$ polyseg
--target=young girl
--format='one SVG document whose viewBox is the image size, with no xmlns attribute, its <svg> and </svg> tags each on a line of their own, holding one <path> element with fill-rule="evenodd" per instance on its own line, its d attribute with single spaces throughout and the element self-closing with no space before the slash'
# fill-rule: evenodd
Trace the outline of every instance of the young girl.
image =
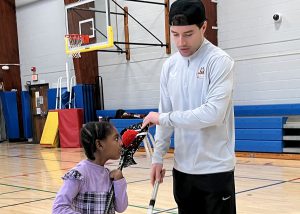
<svg viewBox="0 0 300 214">
<path fill-rule="evenodd" d="M 57 194 L 53 206 L 53 213 L 67 214 L 76 213 L 104 213 L 108 192 L 111 185 L 111 179 L 113 184 L 115 197 L 113 204 L 108 212 L 111 214 L 116 212 L 124 212 L 128 205 L 128 199 L 126 190 L 127 186 L 127 183 L 120 170 L 115 170 L 109 171 L 104 165 L 108 159 L 116 160 L 120 158 L 121 146 L 121 141 L 118 133 L 115 127 L 108 122 L 102 121 L 104 122 L 91 122 L 86 124 L 81 131 L 81 143 L 88 159 L 83 160 L 67 173 L 63 177 L 64 183 L 63 185 Z"/>
</svg>

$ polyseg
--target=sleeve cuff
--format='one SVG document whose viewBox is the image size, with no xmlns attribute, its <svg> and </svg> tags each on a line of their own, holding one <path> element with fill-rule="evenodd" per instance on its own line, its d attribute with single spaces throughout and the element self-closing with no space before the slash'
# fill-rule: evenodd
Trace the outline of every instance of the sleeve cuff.
<svg viewBox="0 0 300 214">
<path fill-rule="evenodd" d="M 113 182 L 114 187 L 120 186 L 124 186 L 122 185 L 126 184 L 126 179 L 125 178 L 121 178 L 123 179 L 115 180 Z"/>
<path fill-rule="evenodd" d="M 158 163 L 163 164 L 163 159 L 162 155 L 160 155 L 154 152 L 152 158 L 152 164 Z"/>
<path fill-rule="evenodd" d="M 167 112 L 169 113 L 160 113 L 159 118 L 159 124 L 163 126 L 172 126 L 170 119 L 170 116 L 171 112 Z"/>
</svg>

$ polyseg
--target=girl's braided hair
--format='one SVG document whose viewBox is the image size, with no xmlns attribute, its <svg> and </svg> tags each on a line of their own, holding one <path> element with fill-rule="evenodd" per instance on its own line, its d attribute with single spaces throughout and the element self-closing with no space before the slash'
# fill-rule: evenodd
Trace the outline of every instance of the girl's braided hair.
<svg viewBox="0 0 300 214">
<path fill-rule="evenodd" d="M 103 140 L 113 132 L 114 127 L 111 123 L 104 121 L 100 121 L 102 122 L 90 122 L 85 125 L 81 130 L 81 144 L 83 147 L 85 151 L 87 158 L 91 160 L 95 160 L 95 158 L 94 154 L 96 150 L 96 140 Z"/>
</svg>

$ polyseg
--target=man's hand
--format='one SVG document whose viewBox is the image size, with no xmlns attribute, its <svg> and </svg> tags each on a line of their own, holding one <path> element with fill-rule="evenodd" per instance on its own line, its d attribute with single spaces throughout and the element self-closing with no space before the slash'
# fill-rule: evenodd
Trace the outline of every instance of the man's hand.
<svg viewBox="0 0 300 214">
<path fill-rule="evenodd" d="M 159 113 L 155 112 L 151 112 L 144 118 L 143 123 L 141 129 L 143 129 L 146 125 L 150 124 L 148 125 L 154 125 L 152 124 L 159 125 Z"/>
<path fill-rule="evenodd" d="M 160 184 L 161 183 L 163 182 L 163 179 L 165 175 L 165 169 L 163 169 L 163 164 L 161 164 L 155 163 L 157 164 L 152 164 L 150 177 L 152 186 L 153 186 L 156 180 L 158 180 Z"/>
</svg>

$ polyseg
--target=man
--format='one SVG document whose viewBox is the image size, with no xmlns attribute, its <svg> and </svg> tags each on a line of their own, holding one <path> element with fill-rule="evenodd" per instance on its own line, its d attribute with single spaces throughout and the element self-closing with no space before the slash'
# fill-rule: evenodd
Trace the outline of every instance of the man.
<svg viewBox="0 0 300 214">
<path fill-rule="evenodd" d="M 151 180 L 152 185 L 155 180 L 163 181 L 164 172 L 163 167 L 163 157 L 168 150 L 171 136 L 174 132 L 175 143 L 173 177 L 173 194 L 178 207 L 179 214 L 236 214 L 234 177 L 235 159 L 234 144 L 235 140 L 234 131 L 234 119 L 232 98 L 233 86 L 233 74 L 232 70 L 234 62 L 224 51 L 210 43 L 204 36 L 207 25 L 204 4 L 198 0 L 177 0 L 171 5 L 169 17 L 171 34 L 177 47 L 178 52 L 171 56 L 163 65 L 160 81 L 160 96 L 159 113 L 151 112 L 145 117 L 143 125 L 156 124 L 156 142 L 152 161 Z"/>
</svg>

